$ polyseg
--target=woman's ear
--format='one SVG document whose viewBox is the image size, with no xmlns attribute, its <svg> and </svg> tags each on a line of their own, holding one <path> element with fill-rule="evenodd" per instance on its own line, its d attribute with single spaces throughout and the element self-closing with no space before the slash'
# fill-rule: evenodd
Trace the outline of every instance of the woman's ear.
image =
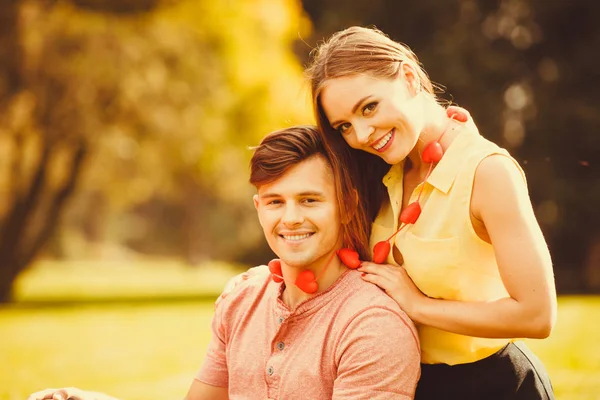
<svg viewBox="0 0 600 400">
<path fill-rule="evenodd" d="M 421 91 L 421 85 L 419 76 L 416 67 L 412 62 L 406 60 L 401 63 L 398 74 L 400 78 L 406 82 L 408 91 L 414 96 L 418 95 Z"/>
</svg>

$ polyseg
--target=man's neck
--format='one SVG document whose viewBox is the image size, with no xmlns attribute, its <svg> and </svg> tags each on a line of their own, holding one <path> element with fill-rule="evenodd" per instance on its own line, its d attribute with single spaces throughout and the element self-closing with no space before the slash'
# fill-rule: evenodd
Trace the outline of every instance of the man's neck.
<svg viewBox="0 0 600 400">
<path fill-rule="evenodd" d="M 295 309 L 298 304 L 321 292 L 325 291 L 334 284 L 347 269 L 347 268 L 339 259 L 335 254 L 335 250 L 331 250 L 333 251 L 326 254 L 318 260 L 308 265 L 300 267 L 291 267 L 282 262 L 282 272 L 286 282 L 287 282 L 282 295 L 282 301 L 291 309 Z M 311 270 L 319 279 L 317 280 L 318 288 L 317 292 L 313 294 L 306 293 L 293 284 L 299 273 L 304 270 Z M 324 273 L 323 270 L 324 268 L 327 268 Z"/>
</svg>

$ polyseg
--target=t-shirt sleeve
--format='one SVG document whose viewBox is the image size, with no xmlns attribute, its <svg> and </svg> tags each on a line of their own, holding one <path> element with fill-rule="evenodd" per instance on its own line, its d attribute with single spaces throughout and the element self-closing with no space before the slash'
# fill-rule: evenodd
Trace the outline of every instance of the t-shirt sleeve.
<svg viewBox="0 0 600 400">
<path fill-rule="evenodd" d="M 405 314 L 380 306 L 374 306 L 360 312 L 351 319 L 341 336 L 335 355 L 338 365 L 337 376 L 334 382 L 333 400 L 368 399 L 372 400 L 409 399 L 414 398 L 417 382 L 420 376 L 420 349 L 415 327 Z"/>
<path fill-rule="evenodd" d="M 202 365 L 194 378 L 209 385 L 220 387 L 228 387 L 228 372 L 226 354 L 226 350 L 227 340 L 225 330 L 222 323 L 222 318 L 226 305 L 221 303 L 215 307 L 215 313 L 212 320 L 212 336 Z"/>
<path fill-rule="evenodd" d="M 253 267 L 242 273 L 234 276 L 227 282 L 222 292 L 215 302 L 215 308 L 219 305 L 221 301 L 225 299 L 228 295 L 235 291 L 242 283 L 252 277 L 257 275 L 261 273 L 265 270 L 265 266 L 256 266 L 258 267 Z"/>
</svg>

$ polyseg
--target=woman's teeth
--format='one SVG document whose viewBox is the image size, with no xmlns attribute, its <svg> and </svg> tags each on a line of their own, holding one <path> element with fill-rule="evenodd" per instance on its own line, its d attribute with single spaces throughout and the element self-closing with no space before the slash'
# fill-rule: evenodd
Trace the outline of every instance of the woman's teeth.
<svg viewBox="0 0 600 400">
<path fill-rule="evenodd" d="M 393 130 L 386 135 L 376 144 L 372 146 L 375 150 L 379 150 L 385 146 L 388 143 L 392 136 L 393 132 Z"/>
<path fill-rule="evenodd" d="M 308 238 L 311 234 L 309 233 L 301 235 L 282 235 L 283 238 L 287 240 L 294 241 L 296 241 Z"/>
</svg>

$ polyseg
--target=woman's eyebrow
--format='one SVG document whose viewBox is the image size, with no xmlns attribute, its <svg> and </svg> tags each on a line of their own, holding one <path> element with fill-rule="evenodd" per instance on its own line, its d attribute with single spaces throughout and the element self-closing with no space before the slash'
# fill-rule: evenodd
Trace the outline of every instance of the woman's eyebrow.
<svg viewBox="0 0 600 400">
<path fill-rule="evenodd" d="M 360 105 L 371 97 L 374 96 L 370 94 L 358 100 L 353 107 L 351 112 L 352 114 L 356 113 L 356 112 Z M 336 125 L 341 123 L 343 121 L 339 121 L 339 120 L 329 124 L 332 126 L 336 126 Z"/>
</svg>

